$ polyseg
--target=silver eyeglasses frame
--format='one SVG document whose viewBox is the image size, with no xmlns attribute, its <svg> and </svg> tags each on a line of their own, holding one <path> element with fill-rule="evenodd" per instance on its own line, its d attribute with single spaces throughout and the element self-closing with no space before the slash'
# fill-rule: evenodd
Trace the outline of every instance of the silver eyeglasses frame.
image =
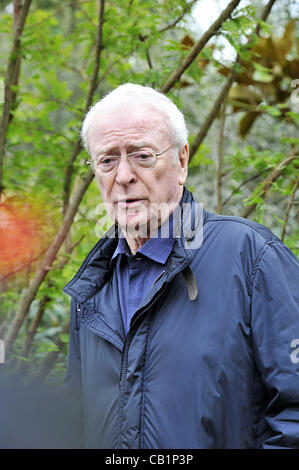
<svg viewBox="0 0 299 470">
<path fill-rule="evenodd" d="M 125 155 L 116 156 L 114 155 L 103 155 L 98 157 L 97 160 L 98 160 L 103 157 L 107 158 L 112 157 L 118 161 L 117 165 L 109 171 L 106 172 L 96 168 L 95 165 L 96 163 L 92 158 L 86 161 L 86 164 L 91 167 L 91 168 L 95 174 L 99 172 L 103 174 L 110 174 L 114 173 L 117 169 L 119 164 L 120 159 L 125 158 L 129 164 L 132 168 L 136 169 L 132 161 L 129 157 L 136 154 L 140 152 L 142 155 L 142 150 L 138 151 L 138 150 Z M 140 166 L 140 168 L 145 169 L 151 169 L 155 167 L 157 163 L 158 158 L 172 148 L 176 146 L 176 144 L 172 144 L 172 145 L 168 147 L 164 150 L 158 153 L 153 152 L 148 150 L 143 151 L 155 157 L 155 159 L 152 165 L 148 167 L 144 167 Z"/>
</svg>

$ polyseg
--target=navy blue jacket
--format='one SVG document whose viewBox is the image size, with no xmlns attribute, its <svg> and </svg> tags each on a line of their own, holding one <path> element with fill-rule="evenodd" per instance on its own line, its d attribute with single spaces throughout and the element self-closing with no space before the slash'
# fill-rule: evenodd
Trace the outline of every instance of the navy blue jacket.
<svg viewBox="0 0 299 470">
<path fill-rule="evenodd" d="M 299 266 L 297 258 L 269 229 L 245 219 L 203 212 L 203 242 L 201 248 L 188 249 L 188 232 L 176 239 L 164 273 L 153 285 L 131 322 L 128 334 L 124 335 L 115 276 L 110 271 L 110 260 L 118 240 L 104 236 L 92 250 L 75 276 L 64 289 L 71 297 L 70 344 L 65 386 L 78 402 L 78 423 L 83 422 L 83 446 L 91 448 L 179 448 L 183 449 L 248 448 L 299 448 Z M 185 188 L 183 198 L 184 203 L 196 204 L 192 195 Z"/>
</svg>

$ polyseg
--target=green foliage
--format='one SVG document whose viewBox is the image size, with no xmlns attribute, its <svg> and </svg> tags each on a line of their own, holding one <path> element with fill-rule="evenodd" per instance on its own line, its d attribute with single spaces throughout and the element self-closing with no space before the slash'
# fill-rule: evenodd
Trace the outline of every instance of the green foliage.
<svg viewBox="0 0 299 470">
<path fill-rule="evenodd" d="M 244 44 L 247 44 L 248 38 L 253 32 L 256 25 L 256 9 L 252 6 L 248 6 L 237 10 L 233 13 L 232 18 L 224 22 L 221 28 L 222 34 L 238 53 L 244 58 L 243 53 L 245 53 L 247 47 L 244 48 Z"/>
<path fill-rule="evenodd" d="M 202 165 L 212 165 L 214 164 L 213 159 L 209 158 L 210 152 L 210 148 L 202 144 L 198 149 L 192 160 L 189 165 L 189 169 L 197 168 L 197 169 Z"/>
</svg>

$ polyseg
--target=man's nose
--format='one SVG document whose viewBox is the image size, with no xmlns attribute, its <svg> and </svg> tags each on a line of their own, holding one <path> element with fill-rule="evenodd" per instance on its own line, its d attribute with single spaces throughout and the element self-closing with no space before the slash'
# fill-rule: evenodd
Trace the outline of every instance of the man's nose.
<svg viewBox="0 0 299 470">
<path fill-rule="evenodd" d="M 126 158 L 120 158 L 116 172 L 116 182 L 121 185 L 126 185 L 136 181 L 136 174 L 134 170 Z"/>
</svg>

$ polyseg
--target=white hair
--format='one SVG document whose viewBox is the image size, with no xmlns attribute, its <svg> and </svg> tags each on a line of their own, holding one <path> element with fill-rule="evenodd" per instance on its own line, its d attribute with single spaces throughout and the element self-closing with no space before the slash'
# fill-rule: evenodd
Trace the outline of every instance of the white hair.
<svg viewBox="0 0 299 470">
<path fill-rule="evenodd" d="M 169 128 L 171 137 L 174 145 L 181 149 L 188 143 L 188 133 L 183 114 L 171 100 L 163 94 L 150 87 L 144 86 L 138 84 L 126 83 L 118 87 L 97 102 L 90 108 L 83 121 L 81 132 L 81 136 L 85 149 L 90 153 L 88 142 L 88 132 L 91 124 L 95 117 L 108 108 L 114 106 L 131 103 L 138 103 L 147 104 L 165 115 L 168 121 Z"/>
</svg>

